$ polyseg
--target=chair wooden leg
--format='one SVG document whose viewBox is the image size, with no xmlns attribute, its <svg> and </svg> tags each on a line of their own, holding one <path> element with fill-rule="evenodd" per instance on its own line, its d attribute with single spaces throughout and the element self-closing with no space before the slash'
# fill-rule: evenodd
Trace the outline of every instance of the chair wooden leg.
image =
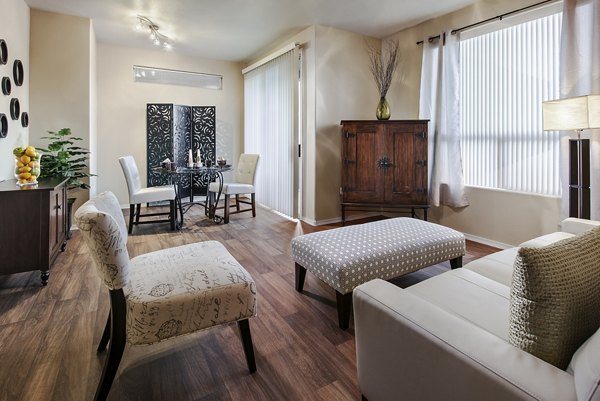
<svg viewBox="0 0 600 401">
<path fill-rule="evenodd" d="M 224 222 L 225 224 L 229 223 L 229 211 L 230 195 L 228 194 L 225 195 L 224 215 Z"/>
<path fill-rule="evenodd" d="M 175 200 L 170 200 L 170 214 L 169 216 L 171 232 L 172 231 L 176 230 L 176 204 Z"/>
<path fill-rule="evenodd" d="M 109 310 L 109 313 L 105 328 L 104 329 L 100 342 L 97 349 L 97 352 L 101 352 L 105 351 L 110 338 L 111 326 L 111 314 Z"/>
<path fill-rule="evenodd" d="M 255 200 L 255 193 L 253 193 L 251 194 L 251 198 L 252 216 L 255 217 L 256 217 Z"/>
<path fill-rule="evenodd" d="M 134 223 L 135 208 L 135 204 L 130 204 L 129 221 L 128 233 L 132 235 L 132 231 Z"/>
<path fill-rule="evenodd" d="M 124 351 L 126 339 L 126 305 L 123 290 L 110 290 L 111 302 L 111 331 L 109 348 L 107 357 L 104 366 L 101 378 L 95 394 L 94 401 L 106 401 Z"/>
<path fill-rule="evenodd" d="M 248 318 L 243 320 L 238 321 L 238 325 L 240 332 L 247 363 L 250 373 L 254 373 L 256 370 L 256 365 L 254 352 L 251 335 Z"/>
<path fill-rule="evenodd" d="M 141 213 L 141 204 L 139 203 L 137 204 L 136 219 L 136 224 L 140 223 L 139 222 L 140 217 Z"/>
<path fill-rule="evenodd" d="M 351 309 L 352 305 L 352 292 L 346 294 L 342 294 L 337 291 L 336 292 L 337 307 L 338 315 L 338 319 L 339 327 L 343 330 L 347 330 L 349 326 L 350 314 Z"/>
<path fill-rule="evenodd" d="M 235 196 L 236 204 L 235 202 L 236 210 L 237 211 L 239 212 L 240 208 L 239 201 L 239 194 L 236 194 Z"/>
<path fill-rule="evenodd" d="M 306 273 L 306 269 L 302 266 L 297 263 L 295 263 L 295 287 L 298 292 L 302 292 L 305 280 Z"/>
</svg>

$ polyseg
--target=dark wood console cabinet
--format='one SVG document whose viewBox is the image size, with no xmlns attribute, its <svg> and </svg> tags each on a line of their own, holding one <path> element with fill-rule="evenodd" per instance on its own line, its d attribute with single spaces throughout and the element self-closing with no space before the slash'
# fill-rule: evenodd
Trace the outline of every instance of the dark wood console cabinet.
<svg viewBox="0 0 600 401">
<path fill-rule="evenodd" d="M 67 190 L 66 179 L 40 179 L 37 186 L 30 188 L 25 187 L 19 188 L 14 180 L 7 180 L 0 183 L 0 275 L 31 271 L 40 270 L 42 285 L 46 285 L 48 281 L 49 271 L 59 252 L 64 250 L 66 245 Z"/>
<path fill-rule="evenodd" d="M 428 120 L 391 120 L 385 121 L 357 120 L 341 121 L 342 131 L 342 177 L 341 198 L 342 220 L 344 224 L 347 210 L 366 210 L 395 211 L 410 210 L 412 217 L 416 216 L 415 209 L 423 209 L 423 218 L 427 220 L 428 198 Z"/>
</svg>

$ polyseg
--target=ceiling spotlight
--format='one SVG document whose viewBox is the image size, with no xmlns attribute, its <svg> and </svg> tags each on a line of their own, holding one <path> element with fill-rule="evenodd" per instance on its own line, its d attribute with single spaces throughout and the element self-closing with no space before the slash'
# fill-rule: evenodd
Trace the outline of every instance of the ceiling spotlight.
<svg viewBox="0 0 600 401">
<path fill-rule="evenodd" d="M 172 45 L 168 42 L 169 38 L 159 32 L 159 26 L 157 25 L 147 17 L 138 14 L 137 19 L 137 23 L 135 27 L 136 31 L 140 31 L 145 28 L 150 31 L 149 39 L 157 46 L 161 46 L 167 49 L 171 49 Z"/>
</svg>

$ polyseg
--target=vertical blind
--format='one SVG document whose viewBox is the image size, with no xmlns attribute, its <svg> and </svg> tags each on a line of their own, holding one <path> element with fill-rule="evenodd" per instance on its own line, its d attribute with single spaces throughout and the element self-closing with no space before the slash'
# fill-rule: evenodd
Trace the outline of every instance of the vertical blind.
<svg viewBox="0 0 600 401">
<path fill-rule="evenodd" d="M 559 98 L 559 58 L 561 23 L 561 14 L 559 13 L 461 41 L 460 57 L 462 147 L 463 166 L 466 185 L 502 189 L 555 196 L 560 194 L 559 165 L 559 132 L 544 132 L 542 128 L 542 101 Z"/>
<path fill-rule="evenodd" d="M 260 161 L 255 180 L 256 201 L 264 206 L 290 217 L 296 217 L 294 206 L 294 164 L 295 86 L 297 82 L 297 71 L 294 54 L 292 50 L 244 74 L 244 106 L 245 114 L 244 123 L 245 153 L 260 153 Z"/>
</svg>

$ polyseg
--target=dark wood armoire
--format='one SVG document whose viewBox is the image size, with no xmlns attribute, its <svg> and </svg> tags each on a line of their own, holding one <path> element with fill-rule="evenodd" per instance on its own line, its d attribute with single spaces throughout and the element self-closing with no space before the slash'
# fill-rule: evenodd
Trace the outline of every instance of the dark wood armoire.
<svg viewBox="0 0 600 401">
<path fill-rule="evenodd" d="M 169 176 L 153 170 L 153 167 L 159 166 L 162 161 L 168 158 L 179 166 L 186 166 L 188 162 L 188 153 L 191 148 L 194 158 L 198 148 L 203 162 L 209 161 L 214 164 L 216 159 L 216 106 L 193 106 L 170 104 L 147 104 L 147 164 L 148 168 L 147 181 L 148 186 L 166 185 L 170 183 Z M 201 181 L 208 179 L 197 174 L 194 178 L 193 187 L 200 190 L 194 189 L 194 194 L 202 194 L 209 183 Z M 182 177 L 180 192 L 181 196 L 189 196 L 191 186 L 188 177 Z"/>
<path fill-rule="evenodd" d="M 392 120 L 382 121 L 360 120 L 341 120 L 342 131 L 342 179 L 341 196 L 342 222 L 345 222 L 346 212 L 350 210 L 408 211 L 415 217 L 415 210 L 423 209 L 423 218 L 427 220 L 428 198 L 428 120 Z"/>
</svg>

